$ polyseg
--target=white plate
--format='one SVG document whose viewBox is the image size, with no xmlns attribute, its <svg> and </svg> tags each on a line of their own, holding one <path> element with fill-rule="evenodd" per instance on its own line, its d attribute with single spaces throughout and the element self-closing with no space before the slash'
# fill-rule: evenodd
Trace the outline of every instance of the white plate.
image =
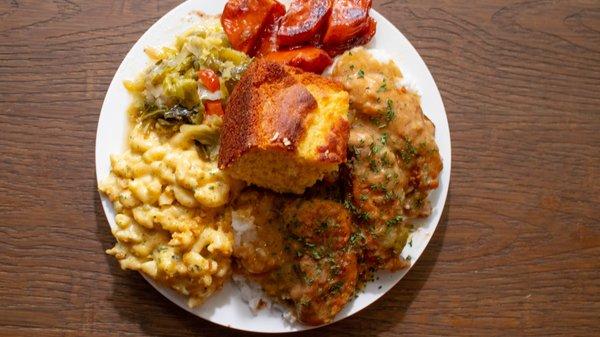
<svg viewBox="0 0 600 337">
<path fill-rule="evenodd" d="M 175 36 L 182 33 L 191 26 L 197 18 L 193 11 L 200 11 L 210 14 L 220 14 L 227 0 L 195 1 L 190 0 L 183 3 L 165 15 L 143 34 L 126 56 L 117 71 L 110 85 L 102 107 L 98 125 L 96 143 L 96 175 L 99 182 L 110 174 L 109 154 L 124 152 L 128 128 L 126 114 L 126 110 L 132 99 L 122 84 L 125 79 L 132 79 L 149 64 L 149 60 L 143 51 L 144 47 L 170 45 L 174 42 Z M 433 209 L 431 216 L 424 220 L 420 229 L 413 234 L 412 247 L 407 245 L 402 254 L 411 256 L 413 265 L 426 247 L 440 219 L 448 191 L 451 165 L 451 149 L 449 128 L 443 102 L 433 78 L 424 62 L 409 41 L 389 21 L 372 9 L 371 15 L 378 23 L 376 35 L 373 40 L 367 47 L 386 50 L 393 58 L 405 76 L 411 82 L 415 84 L 422 98 L 422 107 L 425 114 L 432 120 L 436 127 L 436 138 L 444 166 L 441 176 L 439 188 L 429 195 Z M 287 323 L 276 310 L 262 310 L 256 317 L 252 314 L 247 305 L 241 300 L 239 290 L 229 282 L 224 288 L 208 300 L 201 308 L 191 309 L 187 307 L 185 298 L 172 290 L 157 284 L 146 278 L 159 292 L 182 308 L 198 316 L 218 324 L 236 329 L 259 332 L 285 332 L 305 330 L 313 327 Z M 401 279 L 410 269 L 406 269 L 395 273 L 380 272 L 378 280 L 369 283 L 364 291 L 338 314 L 335 321 L 348 317 L 369 305 L 383 295 Z M 102 194 L 102 204 L 110 226 L 115 227 L 115 213 L 109 200 Z"/>
</svg>

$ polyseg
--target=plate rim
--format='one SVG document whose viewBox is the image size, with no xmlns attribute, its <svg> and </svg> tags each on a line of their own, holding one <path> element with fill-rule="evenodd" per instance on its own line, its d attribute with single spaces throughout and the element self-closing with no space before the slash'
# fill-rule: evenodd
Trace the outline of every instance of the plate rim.
<svg viewBox="0 0 600 337">
<path fill-rule="evenodd" d="M 140 273 L 157 291 L 171 302 L 195 316 L 225 327 L 241 331 L 268 333 L 283 333 L 310 330 L 329 325 L 354 315 L 369 306 L 373 305 L 401 281 L 417 262 L 427 247 L 438 226 L 445 209 L 451 178 L 452 149 L 450 129 L 447 114 L 440 91 L 426 63 L 416 49 L 398 28 L 374 9 L 371 9 L 371 16 L 376 20 L 378 27 L 382 23 L 391 27 L 394 31 L 394 35 L 403 39 L 414 54 L 418 56 L 417 62 L 422 63 L 431 82 L 434 95 L 433 99 L 438 99 L 441 110 L 435 112 L 442 114 L 445 128 L 447 132 L 447 156 L 442 156 L 443 170 L 440 174 L 440 178 L 447 176 L 447 182 L 440 182 L 440 192 L 438 204 L 434 206 L 440 208 L 434 219 L 428 219 L 431 225 L 431 232 L 424 238 L 422 251 L 411 260 L 410 266 L 394 273 L 400 276 L 389 288 L 376 295 L 376 297 L 368 303 L 342 317 L 338 314 L 332 322 L 318 326 L 311 326 L 299 324 L 293 324 L 291 329 L 285 330 L 260 330 L 235 326 L 206 317 L 190 308 L 186 304 L 172 298 L 172 290 L 157 283 L 141 272 Z M 95 171 L 97 184 L 101 183 L 100 170 L 101 161 L 109 161 L 109 158 L 100 157 L 100 150 L 102 143 L 100 136 L 102 132 L 101 128 L 103 117 L 107 118 L 108 103 L 110 99 L 110 94 L 123 78 L 117 78 L 123 71 L 137 49 L 147 47 L 141 43 L 167 21 L 184 8 L 190 6 L 192 2 L 198 8 L 194 10 L 203 10 L 202 6 L 208 6 L 203 2 L 197 3 L 193 0 L 187 0 L 173 8 L 163 15 L 142 34 L 128 51 L 113 76 L 104 98 L 98 120 L 95 143 Z M 111 202 L 98 190 L 100 197 L 104 214 L 111 229 L 114 224 L 114 213 Z M 437 134 L 440 126 L 435 125 Z M 224 2 L 225 0 L 213 2 L 216 3 Z M 351 305 L 353 299 L 346 307 Z M 171 40 L 176 37 L 172 35 Z M 123 112 L 128 108 L 124 107 Z"/>
</svg>

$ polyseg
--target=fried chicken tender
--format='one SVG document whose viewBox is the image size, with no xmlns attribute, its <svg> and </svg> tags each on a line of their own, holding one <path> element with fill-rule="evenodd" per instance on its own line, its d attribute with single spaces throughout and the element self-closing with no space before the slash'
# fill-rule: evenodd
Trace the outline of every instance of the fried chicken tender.
<svg viewBox="0 0 600 337">
<path fill-rule="evenodd" d="M 289 306 L 299 321 L 311 325 L 318 325 L 330 322 L 352 297 L 356 288 L 358 272 L 357 256 L 350 242 L 350 238 L 354 231 L 351 215 L 341 204 L 330 200 L 289 198 L 279 196 L 275 198 L 271 192 L 249 190 L 244 192 L 234 207 L 234 212 L 244 213 L 246 218 L 254 221 L 255 233 L 246 238 L 245 244 L 234 246 L 234 255 L 240 272 L 260 284 L 268 295 Z"/>
<path fill-rule="evenodd" d="M 290 298 L 294 302 L 297 315 L 302 322 L 312 325 L 318 325 L 330 322 L 341 309 L 348 303 L 355 291 L 357 279 L 357 258 L 355 252 L 349 246 L 349 239 L 353 231 L 352 227 L 351 214 L 338 202 L 316 199 L 305 201 L 298 201 L 288 204 L 284 209 L 283 218 L 291 235 L 290 246 L 298 255 L 296 273 L 301 277 L 301 281 L 294 284 L 290 290 Z"/>
</svg>

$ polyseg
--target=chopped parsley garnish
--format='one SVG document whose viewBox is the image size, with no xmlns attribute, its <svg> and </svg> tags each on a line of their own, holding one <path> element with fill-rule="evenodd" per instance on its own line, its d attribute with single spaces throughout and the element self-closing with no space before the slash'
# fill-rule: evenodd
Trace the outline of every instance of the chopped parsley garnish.
<svg viewBox="0 0 600 337">
<path fill-rule="evenodd" d="M 316 247 L 314 248 L 312 248 L 310 252 L 313 258 L 318 260 L 322 258 L 321 254 Z"/>
<path fill-rule="evenodd" d="M 388 167 L 392 164 L 391 163 L 388 158 L 387 154 L 384 153 L 381 157 L 381 162 L 382 166 L 387 167 Z"/>
<path fill-rule="evenodd" d="M 340 292 L 340 291 L 344 285 L 344 282 L 342 281 L 338 281 L 331 286 L 329 290 L 330 294 L 334 295 Z"/>
<path fill-rule="evenodd" d="M 357 73 L 358 78 L 364 78 L 365 73 L 364 72 L 361 68 Z"/>
<path fill-rule="evenodd" d="M 387 88 L 387 83 L 385 77 L 383 81 L 383 82 L 379 88 L 378 87 L 377 93 L 387 92 L 385 91 L 389 90 Z"/>
<path fill-rule="evenodd" d="M 386 104 L 387 104 L 386 113 L 386 118 L 388 123 L 393 120 L 394 116 L 395 118 L 395 113 L 393 109 L 393 102 L 391 99 L 387 99 Z"/>
<path fill-rule="evenodd" d="M 388 227 L 394 226 L 400 223 L 404 220 L 403 216 L 399 215 L 398 215 L 393 218 L 385 222 Z"/>
<path fill-rule="evenodd" d="M 377 117 L 372 117 L 371 116 L 370 121 L 378 127 L 383 128 L 387 126 L 387 124 L 393 120 L 395 116 L 395 110 L 394 112 L 393 102 L 391 99 L 387 99 L 386 104 L 386 110 L 382 112 L 382 114 L 386 115 L 379 118 Z"/>
<path fill-rule="evenodd" d="M 349 242 L 351 246 L 355 246 L 358 244 L 362 243 L 363 239 L 364 239 L 361 233 L 360 232 L 356 232 L 352 234 L 349 239 Z"/>
<path fill-rule="evenodd" d="M 424 204 L 424 200 L 423 196 L 418 196 L 414 201 L 414 205 L 416 209 L 420 209 Z"/>
<path fill-rule="evenodd" d="M 380 151 L 382 147 L 378 145 L 377 145 L 374 143 L 373 142 L 370 146 L 370 149 L 372 154 L 376 154 Z"/>
<path fill-rule="evenodd" d="M 369 167 L 372 172 L 375 173 L 379 172 L 379 167 L 377 161 L 374 159 L 370 159 L 369 162 Z"/>
<path fill-rule="evenodd" d="M 388 138 L 388 134 L 387 133 L 383 133 L 381 137 L 381 143 L 384 145 L 388 144 L 387 143 Z"/>
<path fill-rule="evenodd" d="M 376 191 L 386 192 L 386 189 L 382 182 L 381 184 L 372 184 L 369 186 L 371 190 Z"/>
<path fill-rule="evenodd" d="M 405 143 L 405 148 L 399 152 L 400 156 L 405 163 L 409 163 L 415 156 L 417 153 L 417 151 L 408 138 L 404 137 L 403 138 L 403 139 Z"/>
<path fill-rule="evenodd" d="M 386 192 L 384 197 L 386 201 L 388 201 L 393 200 L 395 196 L 393 192 L 389 191 Z"/>
<path fill-rule="evenodd" d="M 365 212 L 355 207 L 349 199 L 345 199 L 347 200 L 344 200 L 344 207 L 350 211 L 352 213 L 360 220 L 364 221 L 368 221 L 371 219 L 371 215 L 367 212 Z"/>
</svg>

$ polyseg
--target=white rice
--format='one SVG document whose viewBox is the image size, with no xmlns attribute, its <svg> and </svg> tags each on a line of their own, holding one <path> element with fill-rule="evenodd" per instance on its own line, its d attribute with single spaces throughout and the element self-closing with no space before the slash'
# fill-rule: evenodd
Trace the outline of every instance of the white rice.
<svg viewBox="0 0 600 337">
<path fill-rule="evenodd" d="M 238 274 L 234 274 L 232 278 L 234 283 L 238 288 L 240 292 L 242 300 L 248 304 L 252 313 L 255 315 L 261 310 L 264 309 L 270 310 L 272 306 L 272 302 L 257 283 L 249 281 L 243 276 Z"/>
<path fill-rule="evenodd" d="M 290 323 L 295 323 L 296 319 L 289 309 L 280 304 L 273 302 L 264 292 L 259 284 L 247 279 L 243 276 L 235 273 L 232 277 L 234 285 L 239 289 L 240 293 L 241 299 L 248 304 L 252 314 L 257 315 L 260 310 L 274 310 L 280 313 L 285 320 Z M 244 242 L 255 240 L 257 235 L 254 223 L 254 218 L 246 212 L 242 211 L 232 211 L 232 226 L 234 234 L 234 246 L 238 247 Z"/>
<path fill-rule="evenodd" d="M 417 85 L 414 81 L 411 81 L 404 73 L 404 77 L 396 81 L 396 85 L 399 87 L 404 87 L 407 91 L 420 95 L 420 92 Z"/>
<path fill-rule="evenodd" d="M 256 230 L 254 224 L 254 218 L 248 212 L 240 211 L 232 211 L 232 226 L 234 234 L 234 247 L 240 247 L 241 243 L 254 240 L 257 235 Z"/>
<path fill-rule="evenodd" d="M 248 304 L 249 308 L 253 315 L 258 315 L 259 311 L 264 310 L 280 313 L 286 322 L 291 323 L 297 322 L 296 318 L 288 308 L 276 302 L 273 302 L 264 292 L 259 284 L 247 279 L 243 276 L 235 273 L 232 277 L 234 284 L 240 291 L 241 299 Z"/>
</svg>

